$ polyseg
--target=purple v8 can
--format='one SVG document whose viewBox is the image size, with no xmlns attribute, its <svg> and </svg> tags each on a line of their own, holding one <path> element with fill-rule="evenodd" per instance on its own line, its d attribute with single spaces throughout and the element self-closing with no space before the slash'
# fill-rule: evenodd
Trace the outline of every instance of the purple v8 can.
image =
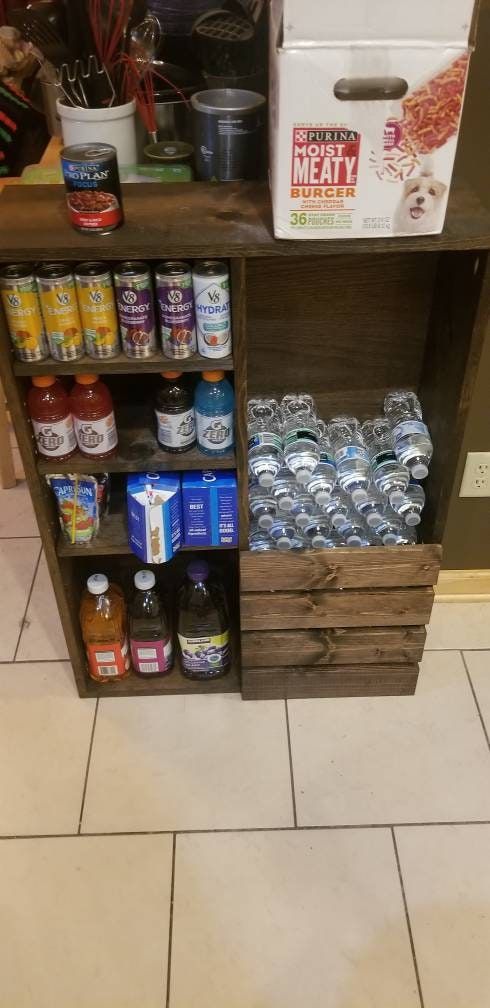
<svg viewBox="0 0 490 1008">
<path fill-rule="evenodd" d="M 191 270 L 185 263 L 170 261 L 159 264 L 155 274 L 158 309 L 163 353 L 170 358 L 176 359 L 189 357 L 195 353 L 197 348 L 196 337 L 194 301 Z"/>
<path fill-rule="evenodd" d="M 114 273 L 117 306 L 121 336 L 124 353 L 131 358 L 146 358 L 152 356 L 157 350 L 156 339 L 153 291 L 151 275 L 145 263 L 137 261 L 121 263 Z"/>
</svg>

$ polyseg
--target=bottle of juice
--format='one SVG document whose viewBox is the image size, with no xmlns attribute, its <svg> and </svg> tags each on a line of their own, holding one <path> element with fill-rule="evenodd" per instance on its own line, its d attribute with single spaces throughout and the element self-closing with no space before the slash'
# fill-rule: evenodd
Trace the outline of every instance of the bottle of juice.
<svg viewBox="0 0 490 1008">
<path fill-rule="evenodd" d="M 118 440 L 111 393 L 105 384 L 99 380 L 98 375 L 90 374 L 78 374 L 75 378 L 75 384 L 71 390 L 70 399 L 71 411 L 73 416 L 76 438 L 81 453 L 88 458 L 103 459 L 113 454 L 117 446 Z"/>
<path fill-rule="evenodd" d="M 223 371 L 202 372 L 202 380 L 198 383 L 195 394 L 195 409 L 198 447 L 204 453 L 216 456 L 226 454 L 234 447 L 234 395 L 232 387 L 225 377 Z"/>
<path fill-rule="evenodd" d="M 77 445 L 68 396 L 62 384 L 53 376 L 46 375 L 32 378 L 32 388 L 28 391 L 27 403 L 38 451 L 41 456 L 59 461 L 69 458 L 76 450 Z"/>
<path fill-rule="evenodd" d="M 160 445 L 168 452 L 179 453 L 187 451 L 196 444 L 196 427 L 192 393 L 188 383 L 180 371 L 168 371 L 162 373 L 163 383 L 157 392 L 155 403 L 155 413 L 157 424 L 157 438 Z"/>
<path fill-rule="evenodd" d="M 135 573 L 134 582 L 136 591 L 129 608 L 130 644 L 133 667 L 136 673 L 146 678 L 165 674 L 171 671 L 173 664 L 173 647 L 167 619 L 160 597 L 155 587 L 155 574 L 149 570 L 142 570 Z"/>
<path fill-rule="evenodd" d="M 86 649 L 90 677 L 100 683 L 123 679 L 129 674 L 130 664 L 127 631 L 126 607 L 122 591 L 116 584 L 110 583 L 105 574 L 95 574 L 88 578 L 87 588 L 82 597 L 80 609 L 80 619 L 82 634 Z"/>
<path fill-rule="evenodd" d="M 222 587 L 209 580 L 209 565 L 204 561 L 193 561 L 187 568 L 187 579 L 179 594 L 178 636 L 182 655 L 182 673 L 189 678 L 205 680 L 222 676 L 229 671 L 231 661 L 229 620 Z"/>
</svg>

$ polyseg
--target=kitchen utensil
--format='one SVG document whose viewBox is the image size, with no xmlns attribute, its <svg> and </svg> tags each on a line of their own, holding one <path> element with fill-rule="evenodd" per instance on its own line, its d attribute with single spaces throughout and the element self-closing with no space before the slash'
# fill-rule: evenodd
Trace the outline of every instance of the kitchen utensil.
<svg viewBox="0 0 490 1008">
<path fill-rule="evenodd" d="M 83 65 L 81 60 L 76 60 L 72 63 L 63 63 L 59 70 L 58 79 L 58 83 L 64 95 L 66 100 L 71 106 L 89 108 L 87 96 L 85 92 L 83 78 Z"/>
<path fill-rule="evenodd" d="M 222 9 L 208 12 L 199 17 L 193 27 L 193 43 L 202 67 L 207 73 L 220 76 L 243 76 L 251 73 L 254 68 L 255 57 L 254 44 L 254 29 L 252 23 L 245 17 L 234 12 Z"/>
<path fill-rule="evenodd" d="M 112 107 L 115 100 L 115 90 L 106 67 L 100 63 L 95 55 L 91 53 L 82 71 L 82 79 L 84 92 L 88 101 L 88 107 L 92 108 L 107 107 Z"/>
<path fill-rule="evenodd" d="M 142 21 L 131 28 L 130 37 L 130 48 L 129 52 L 130 56 L 135 62 L 138 68 L 140 79 L 146 72 L 155 59 L 157 52 L 162 40 L 162 31 L 160 23 L 157 17 L 153 13 L 148 13 Z"/>
<path fill-rule="evenodd" d="M 69 106 L 65 101 L 57 101 L 57 111 L 61 119 L 64 145 L 69 146 L 73 144 L 96 143 L 110 144 L 116 148 L 119 165 L 136 165 L 138 161 L 135 118 L 136 105 L 134 99 L 132 101 L 107 108 L 90 108 Z"/>
</svg>

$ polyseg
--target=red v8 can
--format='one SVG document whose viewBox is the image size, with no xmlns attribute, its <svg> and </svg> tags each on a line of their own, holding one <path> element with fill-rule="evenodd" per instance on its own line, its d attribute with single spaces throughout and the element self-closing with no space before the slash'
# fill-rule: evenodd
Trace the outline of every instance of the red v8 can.
<svg viewBox="0 0 490 1008">
<path fill-rule="evenodd" d="M 104 234 L 109 233 L 121 225 L 124 221 L 116 149 L 108 144 L 94 143 L 65 147 L 60 154 L 66 190 L 66 198 L 70 222 L 78 231 Z"/>
</svg>

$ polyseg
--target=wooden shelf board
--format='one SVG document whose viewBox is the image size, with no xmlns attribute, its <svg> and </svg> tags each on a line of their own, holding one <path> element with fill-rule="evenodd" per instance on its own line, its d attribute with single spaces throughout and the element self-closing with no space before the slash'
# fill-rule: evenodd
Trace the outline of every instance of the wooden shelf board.
<svg viewBox="0 0 490 1008">
<path fill-rule="evenodd" d="M 147 679 L 137 676 L 133 673 L 125 680 L 100 685 L 88 678 L 85 694 L 88 697 L 123 697 L 161 695 L 181 695 L 239 693 L 241 689 L 239 672 L 237 663 L 233 663 L 230 671 L 227 675 L 217 679 L 208 681 L 191 680 L 182 675 L 178 659 L 170 675 Z"/>
<path fill-rule="evenodd" d="M 225 371 L 233 371 L 234 367 L 233 356 L 215 360 L 197 354 L 185 359 L 169 359 L 160 352 L 151 358 L 138 360 L 130 358 L 121 353 L 113 358 L 96 360 L 87 356 L 77 361 L 56 361 L 51 358 L 41 362 L 27 362 L 13 361 L 13 372 L 18 376 L 33 376 L 46 374 L 69 375 L 81 373 L 116 374 L 133 374 L 136 378 L 139 373 L 159 373 L 163 371 L 176 370 L 184 372 L 199 372 L 218 368 Z"/>
<path fill-rule="evenodd" d="M 177 472 L 189 470 L 201 470 L 232 469 L 236 468 L 236 457 L 234 451 L 222 456 L 216 457 L 205 455 L 196 449 L 180 454 L 167 453 L 160 448 L 150 428 L 141 428 L 137 431 L 132 432 L 127 428 L 118 428 L 119 442 L 118 451 L 110 458 L 99 460 L 88 458 L 77 452 L 69 459 L 62 462 L 38 459 L 38 472 L 43 475 L 55 472 L 59 473 L 140 472 Z M 137 451 L 140 444 L 142 449 Z"/>
<path fill-rule="evenodd" d="M 72 545 L 66 539 L 61 531 L 57 542 L 57 552 L 59 557 L 73 557 L 82 558 L 94 556 L 100 556 L 133 555 L 128 539 L 126 516 L 123 505 L 104 517 L 101 522 L 98 535 L 92 542 L 85 545 Z M 237 546 L 210 546 L 208 547 L 184 547 L 178 552 L 192 552 L 208 550 L 214 550 L 224 551 L 237 549 Z"/>
</svg>

